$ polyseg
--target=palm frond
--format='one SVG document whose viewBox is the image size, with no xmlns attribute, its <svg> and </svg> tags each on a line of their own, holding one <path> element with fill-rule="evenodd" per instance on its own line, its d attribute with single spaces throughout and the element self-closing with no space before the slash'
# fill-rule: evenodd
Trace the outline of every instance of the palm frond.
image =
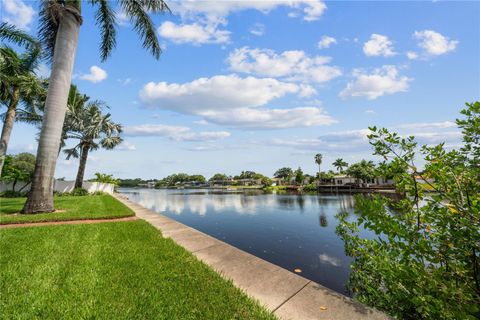
<svg viewBox="0 0 480 320">
<path fill-rule="evenodd" d="M 57 33 L 59 24 L 60 15 L 60 11 L 62 6 L 58 1 L 54 0 L 41 0 L 39 15 L 39 20 L 38 37 L 40 41 L 44 46 L 44 55 L 47 60 L 51 62 L 53 58 L 56 38 Z"/>
<path fill-rule="evenodd" d="M 116 46 L 116 29 L 117 25 L 115 11 L 111 7 L 108 0 L 92 0 L 90 1 L 93 5 L 98 4 L 98 9 L 95 15 L 95 21 L 96 25 L 100 27 L 101 35 L 101 42 L 100 46 L 101 52 L 101 60 L 104 61 L 106 60 Z"/>
<path fill-rule="evenodd" d="M 66 160 L 68 160 L 72 157 L 77 158 L 79 158 L 79 152 L 78 150 L 80 146 L 80 144 L 72 148 L 62 150 L 67 155 Z"/>
<path fill-rule="evenodd" d="M 149 1 L 145 0 L 120 0 L 120 4 L 127 17 L 129 18 L 133 25 L 133 28 L 142 39 L 144 48 L 149 50 L 156 59 L 159 59 L 161 53 L 161 49 L 158 40 L 153 23 L 148 14 L 149 8 L 156 12 L 164 11 L 168 9 L 165 3 L 162 5 L 163 1 L 153 0 Z"/>
<path fill-rule="evenodd" d="M 39 42 L 32 37 L 28 34 L 14 26 L 6 22 L 2 22 L 0 25 L 0 39 L 4 41 L 8 41 L 24 47 L 28 49 L 32 47 L 40 47 Z"/>
</svg>

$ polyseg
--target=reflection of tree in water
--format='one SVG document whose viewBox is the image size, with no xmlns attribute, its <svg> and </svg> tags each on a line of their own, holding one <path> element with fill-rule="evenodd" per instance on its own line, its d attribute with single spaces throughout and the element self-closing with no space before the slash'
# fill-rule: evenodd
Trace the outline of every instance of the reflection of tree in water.
<svg viewBox="0 0 480 320">
<path fill-rule="evenodd" d="M 338 195 L 338 200 L 339 206 L 342 212 L 343 211 L 350 212 L 351 210 L 352 212 L 355 207 L 355 200 L 353 196 L 351 195 Z"/>
<path fill-rule="evenodd" d="M 281 207 L 294 208 L 295 206 L 296 201 L 295 200 L 293 197 L 285 196 L 280 196 L 282 197 L 277 197 L 277 201 L 278 203 Z"/>
<path fill-rule="evenodd" d="M 302 195 L 298 195 L 297 198 L 297 203 L 299 207 L 302 212 L 304 211 L 305 201 L 304 197 Z"/>
<path fill-rule="evenodd" d="M 319 223 L 321 227 L 328 227 L 328 222 L 327 217 L 323 211 L 319 216 Z"/>
</svg>

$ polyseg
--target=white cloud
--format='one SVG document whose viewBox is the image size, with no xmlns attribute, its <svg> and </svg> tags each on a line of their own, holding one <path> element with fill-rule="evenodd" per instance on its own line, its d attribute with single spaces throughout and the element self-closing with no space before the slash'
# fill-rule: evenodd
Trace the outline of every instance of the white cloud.
<svg viewBox="0 0 480 320">
<path fill-rule="evenodd" d="M 165 21 L 158 29 L 159 34 L 164 38 L 168 39 L 177 44 L 190 43 L 197 45 L 212 43 L 228 43 L 230 39 L 230 32 L 226 30 L 222 30 L 218 29 L 219 24 L 214 22 L 197 22 L 189 24 L 176 24 L 170 21 Z"/>
<path fill-rule="evenodd" d="M 122 150 L 131 151 L 136 150 L 136 146 L 133 144 L 127 141 L 123 141 L 122 143 L 115 148 L 115 150 Z"/>
<path fill-rule="evenodd" d="M 259 129 L 275 129 L 316 126 L 328 125 L 338 122 L 327 114 L 320 108 L 312 107 L 299 107 L 301 108 L 281 109 L 267 109 L 239 108 L 232 111 L 214 111 L 202 113 L 208 122 L 223 125 L 248 129 L 254 128 Z"/>
<path fill-rule="evenodd" d="M 437 128 L 441 129 L 457 127 L 456 123 L 451 121 L 445 121 L 443 122 L 430 122 L 418 123 L 404 124 L 397 126 L 398 128 L 405 129 L 411 129 L 415 130 L 428 129 Z"/>
<path fill-rule="evenodd" d="M 117 81 L 118 82 L 123 85 L 124 85 L 124 86 L 129 84 L 132 83 L 132 79 L 130 78 L 118 78 Z"/>
<path fill-rule="evenodd" d="M 345 98 L 350 96 L 355 97 L 365 97 L 370 100 L 374 100 L 381 96 L 394 93 L 407 91 L 409 87 L 409 82 L 414 79 L 404 76 L 400 76 L 396 67 L 391 65 L 387 65 L 373 70 L 373 71 L 370 75 L 363 70 L 359 69 L 354 70 L 353 75 L 355 79 L 347 84 L 347 87 L 342 90 L 339 95 L 340 97 Z"/>
<path fill-rule="evenodd" d="M 419 59 L 417 58 L 419 57 L 417 53 L 413 51 L 408 51 L 406 54 L 408 59 L 413 60 Z"/>
<path fill-rule="evenodd" d="M 156 136 L 165 137 L 175 141 L 214 141 L 226 138 L 230 136 L 230 133 L 225 131 L 212 131 L 194 132 L 189 127 L 165 125 L 161 124 L 141 124 L 143 125 L 129 126 L 124 129 L 124 135 L 133 137 L 146 136 Z"/>
<path fill-rule="evenodd" d="M 139 94 L 142 101 L 147 105 L 189 114 L 200 114 L 206 111 L 232 109 L 248 107 L 258 107 L 266 104 L 272 100 L 288 94 L 300 93 L 302 89 L 299 85 L 283 82 L 270 78 L 260 78 L 250 77 L 242 78 L 236 75 L 220 75 L 209 78 L 200 78 L 184 84 L 161 82 L 156 83 L 152 82 L 146 84 L 141 90 Z"/>
<path fill-rule="evenodd" d="M 383 35 L 377 34 L 372 34 L 370 40 L 364 43 L 363 52 L 368 56 L 382 56 L 387 57 L 392 56 L 396 54 L 394 50 L 392 41 L 390 41 L 388 37 Z"/>
<path fill-rule="evenodd" d="M 34 8 L 24 3 L 24 1 L 20 0 L 2 0 L 2 6 L 4 13 L 1 14 L 3 22 L 6 22 L 15 25 L 19 28 L 26 30 L 30 30 L 29 26 L 32 21 L 35 14 Z"/>
<path fill-rule="evenodd" d="M 455 50 L 457 45 L 460 41 L 451 40 L 447 37 L 439 33 L 432 30 L 424 30 L 422 31 L 414 31 L 413 37 L 418 41 L 418 45 L 424 50 L 426 55 L 441 55 Z"/>
<path fill-rule="evenodd" d="M 317 45 L 319 49 L 324 49 L 329 48 L 332 44 L 336 44 L 337 42 L 338 41 L 334 38 L 329 36 L 325 36 L 325 34 L 318 43 L 318 45 Z"/>
<path fill-rule="evenodd" d="M 192 1 L 172 1 L 169 4 L 173 12 L 179 12 L 183 18 L 190 18 L 195 16 L 202 15 L 210 19 L 226 18 L 231 13 L 251 9 L 266 13 L 270 12 L 280 6 L 283 6 L 291 8 L 295 10 L 302 10 L 304 20 L 309 21 L 317 21 L 327 8 L 324 2 L 319 0 L 288 0 L 250 1 L 240 0 L 218 1 L 210 1 L 194 0 Z"/>
<path fill-rule="evenodd" d="M 95 66 L 90 67 L 90 72 L 91 73 L 82 75 L 79 77 L 82 81 L 83 80 L 89 81 L 93 83 L 97 83 L 102 81 L 106 79 L 108 75 L 106 71 L 99 67 L 94 65 Z"/>
<path fill-rule="evenodd" d="M 327 65 L 331 60 L 331 57 L 319 56 L 310 57 L 303 51 L 298 50 L 286 51 L 279 54 L 272 50 L 268 49 L 252 49 L 248 47 L 242 47 L 231 52 L 227 60 L 231 70 L 240 72 L 272 77 L 287 77 L 291 80 L 312 81 L 320 83 L 329 81 L 343 74 L 339 67 Z"/>
<path fill-rule="evenodd" d="M 255 25 L 250 28 L 249 31 L 252 34 L 256 36 L 261 36 L 265 34 L 265 26 L 263 24 L 259 23 L 255 23 Z"/>
</svg>

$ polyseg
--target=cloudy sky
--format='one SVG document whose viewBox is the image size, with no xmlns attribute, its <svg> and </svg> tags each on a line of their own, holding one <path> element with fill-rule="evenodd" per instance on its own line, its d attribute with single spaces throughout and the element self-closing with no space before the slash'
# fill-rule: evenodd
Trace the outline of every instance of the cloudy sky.
<svg viewBox="0 0 480 320">
<path fill-rule="evenodd" d="M 458 145 L 460 136 L 453 122 L 465 102 L 478 100 L 480 95 L 480 2 L 411 1 L 331 2 L 297 0 L 233 1 L 169 1 L 173 14 L 153 17 L 163 49 L 160 61 L 155 60 L 144 50 L 123 13 L 118 11 L 118 45 L 110 59 L 101 64 L 98 50 L 99 33 L 94 24 L 94 12 L 86 2 L 83 6 L 84 21 L 81 30 L 73 80 L 85 94 L 109 104 L 114 119 L 124 125 L 124 142 L 116 151 L 93 151 L 87 165 L 87 178 L 95 172 L 110 173 L 123 178 L 159 178 L 175 172 L 199 173 L 209 176 L 216 172 L 235 174 L 243 170 L 254 170 L 270 175 L 281 166 L 301 167 L 310 174 L 317 170 L 312 157 L 319 152 L 324 155 L 325 169 L 329 169 L 333 160 L 340 157 L 351 163 L 365 158 L 374 160 L 366 137 L 370 125 L 384 126 L 405 135 L 414 134 L 421 143 L 431 144 L 446 141 L 449 146 Z M 35 1 L 1 0 L 1 19 L 36 34 L 38 5 Z M 36 128 L 16 123 L 9 152 L 35 151 Z M 74 178 L 78 162 L 60 157 L 56 177 Z M 49 65 L 42 65 L 37 72 L 48 76 Z"/>
</svg>

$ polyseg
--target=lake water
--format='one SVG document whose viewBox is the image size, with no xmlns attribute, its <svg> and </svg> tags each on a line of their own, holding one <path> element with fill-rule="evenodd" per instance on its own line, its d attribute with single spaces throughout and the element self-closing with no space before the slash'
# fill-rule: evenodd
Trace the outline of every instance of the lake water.
<svg viewBox="0 0 480 320">
<path fill-rule="evenodd" d="M 351 258 L 345 255 L 343 241 L 334 233 L 338 222 L 335 215 L 341 211 L 350 212 L 349 219 L 356 219 L 354 212 L 354 199 L 352 195 L 344 194 L 297 195 L 285 194 L 244 193 L 236 194 L 210 190 L 165 190 L 143 189 L 119 189 L 131 200 L 147 208 L 160 213 L 279 266 L 292 271 L 298 268 L 302 270 L 301 275 L 338 292 L 346 294 L 345 285 L 349 275 Z M 369 237 L 372 235 L 363 231 L 363 236 Z"/>
</svg>

